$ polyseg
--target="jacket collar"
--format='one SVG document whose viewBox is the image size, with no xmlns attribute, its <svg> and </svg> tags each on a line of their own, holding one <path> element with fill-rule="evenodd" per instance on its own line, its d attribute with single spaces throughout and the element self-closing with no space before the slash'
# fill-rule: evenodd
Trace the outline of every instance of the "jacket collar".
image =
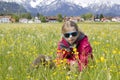
<svg viewBox="0 0 120 80">
<path fill-rule="evenodd" d="M 74 44 L 78 44 L 80 40 L 81 41 L 85 36 L 85 34 L 81 32 L 79 37 L 77 39 Z"/>
</svg>

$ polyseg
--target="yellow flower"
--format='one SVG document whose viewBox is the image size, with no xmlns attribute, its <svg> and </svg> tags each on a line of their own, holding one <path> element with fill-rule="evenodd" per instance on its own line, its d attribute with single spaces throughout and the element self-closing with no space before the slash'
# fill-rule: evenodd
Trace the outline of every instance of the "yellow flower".
<svg viewBox="0 0 120 80">
<path fill-rule="evenodd" d="M 119 53 L 120 55 L 120 50 Z"/>
<path fill-rule="evenodd" d="M 104 56 L 103 58 L 102 56 L 100 59 L 101 62 L 104 62 L 105 60 Z"/>
<path fill-rule="evenodd" d="M 15 79 L 11 77 L 10 79 L 9 77 L 9 80 L 13 80 Z"/>
<path fill-rule="evenodd" d="M 62 63 L 65 61 L 61 60 L 59 61 Z"/>
<path fill-rule="evenodd" d="M 96 60 L 96 63 L 101 62 L 98 60 Z"/>
<path fill-rule="evenodd" d="M 53 75 L 56 75 L 56 72 L 54 72 Z"/>
<path fill-rule="evenodd" d="M 57 50 L 58 53 L 62 51 L 61 50 Z"/>
<path fill-rule="evenodd" d="M 63 59 L 63 62 L 66 63 L 67 63 L 67 59 Z"/>
<path fill-rule="evenodd" d="M 115 50 L 113 50 L 112 53 L 115 54 L 118 52 Z"/>
<path fill-rule="evenodd" d="M 78 75 L 76 74 L 73 76 L 78 77 Z"/>
<path fill-rule="evenodd" d="M 27 79 L 30 79 L 32 77 L 29 75 L 28 74 Z"/>
<path fill-rule="evenodd" d="M 90 66 L 90 68 L 94 68 L 94 66 Z"/>
<path fill-rule="evenodd" d="M 56 63 L 57 61 L 57 59 L 54 59 L 53 62 Z"/>
<path fill-rule="evenodd" d="M 72 51 L 77 52 L 77 49 L 75 48 L 72 49 L 74 50 Z"/>
<path fill-rule="evenodd" d="M 80 53 L 78 52 L 73 53 L 77 55 Z"/>
<path fill-rule="evenodd" d="M 94 41 L 93 44 L 95 45 L 99 45 L 100 43 L 101 42 Z"/>
<path fill-rule="evenodd" d="M 66 80 L 69 80 L 71 78 L 68 76 L 66 76 Z"/>
</svg>

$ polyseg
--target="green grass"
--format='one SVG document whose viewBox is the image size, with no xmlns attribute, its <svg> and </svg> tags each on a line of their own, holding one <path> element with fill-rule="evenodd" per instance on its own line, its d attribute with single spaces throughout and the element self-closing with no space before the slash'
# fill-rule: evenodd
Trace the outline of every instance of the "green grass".
<svg viewBox="0 0 120 80">
<path fill-rule="evenodd" d="M 35 71 L 31 73 L 27 73 L 27 71 L 32 61 L 40 54 L 44 54 L 52 56 L 55 58 L 57 49 L 57 44 L 61 37 L 61 27 L 63 23 L 44 23 L 40 24 L 0 24 L 0 80 L 119 80 L 120 78 L 120 28 L 120 23 L 78 23 L 78 24 L 80 28 L 84 33 L 88 35 L 90 43 L 91 43 L 93 50 L 94 59 L 94 63 L 90 62 L 89 66 L 86 69 L 79 73 L 73 72 L 72 71 L 70 75 L 69 76 L 67 71 L 61 66 L 56 69 L 52 70 L 44 67 L 42 67 Z"/>
</svg>

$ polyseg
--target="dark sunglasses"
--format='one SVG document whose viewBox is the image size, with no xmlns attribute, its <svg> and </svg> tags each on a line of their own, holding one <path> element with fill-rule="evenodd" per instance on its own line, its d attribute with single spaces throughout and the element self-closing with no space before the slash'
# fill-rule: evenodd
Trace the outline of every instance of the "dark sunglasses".
<svg viewBox="0 0 120 80">
<path fill-rule="evenodd" d="M 65 38 L 69 38 L 71 36 L 75 37 L 76 35 L 77 37 L 78 32 L 77 31 L 73 32 L 65 33 L 64 36 Z"/>
</svg>

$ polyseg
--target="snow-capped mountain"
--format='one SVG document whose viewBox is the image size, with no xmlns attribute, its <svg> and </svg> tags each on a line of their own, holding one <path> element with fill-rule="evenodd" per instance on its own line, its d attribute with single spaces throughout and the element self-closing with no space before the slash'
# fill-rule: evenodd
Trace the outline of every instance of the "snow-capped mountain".
<svg viewBox="0 0 120 80">
<path fill-rule="evenodd" d="M 116 3 L 111 0 L 112 1 L 109 1 L 105 0 L 107 1 L 103 0 L 98 1 L 100 0 L 95 0 L 97 1 L 93 3 L 88 5 L 87 9 L 88 9 L 93 13 L 98 13 L 96 14 L 102 13 L 106 15 L 111 15 L 109 16 L 115 15 L 120 16 L 120 1 L 117 3 Z M 101 1 L 101 2 L 100 3 L 100 1 Z"/>
<path fill-rule="evenodd" d="M 108 15 L 108 14 L 111 15 L 116 15 L 120 16 L 120 0 L 0 0 L 1 1 L 11 2 L 15 2 L 24 6 L 27 10 L 28 11 L 35 14 L 38 13 L 40 13 L 46 15 L 55 15 L 59 13 L 60 13 L 64 15 L 78 15 L 90 12 L 95 14 L 99 14 L 102 13 Z"/>
<path fill-rule="evenodd" d="M 47 15 L 56 15 L 60 13 L 64 15 L 72 16 L 73 15 L 77 15 L 80 14 L 78 15 L 83 14 L 87 12 L 88 12 L 88 10 L 83 8 L 82 6 L 79 6 L 73 3 L 67 1 L 59 0 L 52 0 L 52 2 L 50 2 L 47 0 L 45 1 L 47 2 L 41 2 L 41 5 L 37 5 L 35 9 L 38 9 L 35 11 L 37 11 L 42 14 Z"/>
</svg>

